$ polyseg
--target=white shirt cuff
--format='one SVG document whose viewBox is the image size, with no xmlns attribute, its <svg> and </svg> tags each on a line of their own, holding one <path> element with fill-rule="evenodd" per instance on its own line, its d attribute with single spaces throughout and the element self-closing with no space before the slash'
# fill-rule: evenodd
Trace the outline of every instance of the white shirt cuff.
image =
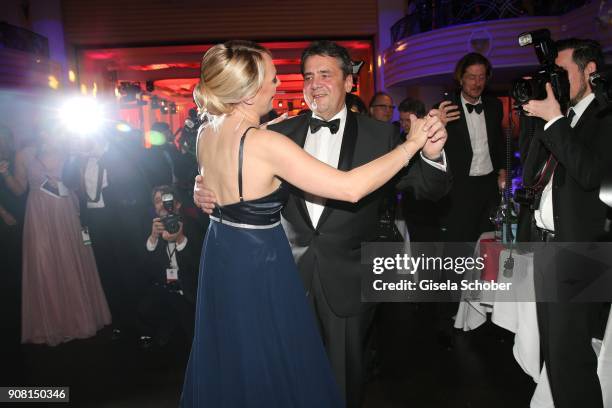
<svg viewBox="0 0 612 408">
<path fill-rule="evenodd" d="M 544 127 L 544 131 L 545 131 L 553 124 L 558 120 L 563 117 L 565 117 L 562 115 L 560 115 L 556 117 L 547 122 Z"/>
<path fill-rule="evenodd" d="M 150 240 L 150 238 L 148 238 L 146 244 L 147 249 L 150 253 L 151 252 L 155 251 L 157 244 L 159 240 L 159 237 L 158 240 L 154 243 L 153 244 Z"/>
<path fill-rule="evenodd" d="M 427 159 L 424 155 L 422 151 L 420 153 L 422 159 L 429 164 L 438 169 L 442 171 L 446 172 L 447 168 L 447 164 L 445 152 L 443 149 L 441 153 L 442 159 L 442 163 L 437 162 Z"/>
<path fill-rule="evenodd" d="M 176 244 L 176 250 L 180 252 L 181 251 L 186 247 L 187 243 L 188 240 L 186 236 L 184 236 L 184 239 L 182 243 L 178 244 Z"/>
</svg>

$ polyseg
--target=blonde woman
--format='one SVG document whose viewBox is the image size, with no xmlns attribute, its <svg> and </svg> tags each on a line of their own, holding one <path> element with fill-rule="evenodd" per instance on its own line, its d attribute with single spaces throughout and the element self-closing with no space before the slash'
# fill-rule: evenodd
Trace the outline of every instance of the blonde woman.
<svg viewBox="0 0 612 408">
<path fill-rule="evenodd" d="M 285 234 L 280 224 L 280 212 L 287 198 L 290 184 L 306 192 L 333 199 L 354 202 L 377 189 L 408 163 L 429 138 L 445 137 L 445 131 L 438 119 L 416 120 L 407 141 L 378 159 L 347 172 L 340 171 L 315 159 L 286 137 L 272 131 L 258 129 L 259 117 L 269 111 L 279 83 L 269 51 L 252 42 L 234 41 L 212 47 L 203 57 L 200 81 L 194 92 L 200 111 L 208 116 L 208 126 L 200 133 L 197 151 L 200 171 L 206 175 L 207 185 L 215 194 L 217 201 L 203 248 L 201 261 L 195 334 L 180 405 L 187 407 L 337 407 L 345 405 L 333 376 Z"/>
</svg>

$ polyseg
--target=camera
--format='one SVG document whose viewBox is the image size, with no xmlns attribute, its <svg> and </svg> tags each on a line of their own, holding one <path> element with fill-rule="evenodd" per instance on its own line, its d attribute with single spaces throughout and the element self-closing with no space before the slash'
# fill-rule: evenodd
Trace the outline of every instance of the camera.
<svg viewBox="0 0 612 408">
<path fill-rule="evenodd" d="M 555 60 L 558 54 L 556 46 L 550 35 L 549 29 L 540 29 L 538 30 L 524 33 L 519 36 L 519 45 L 522 47 L 533 44 L 540 66 L 538 70 L 535 74 L 528 75 L 532 77 L 529 79 L 522 78 L 515 81 L 512 86 L 511 95 L 515 100 L 517 109 L 522 110 L 522 105 L 531 100 L 542 100 L 546 98 L 546 91 L 545 84 L 550 81 L 555 96 L 561 107 L 562 111 L 566 110 L 569 103 L 569 79 L 566 71 L 555 64 Z"/>
<path fill-rule="evenodd" d="M 189 109 L 189 114 L 185 121 L 182 129 L 179 143 L 184 146 L 186 151 L 192 153 L 194 156 L 197 155 L 196 148 L 196 144 L 198 132 L 200 128 L 204 121 L 200 119 L 195 108 Z"/>
<path fill-rule="evenodd" d="M 592 87 L 594 93 L 597 97 L 601 97 L 606 105 L 612 104 L 612 68 L 608 68 L 607 70 L 593 72 L 589 77 L 589 81 Z"/>
<path fill-rule="evenodd" d="M 164 208 L 168 213 L 160 219 L 166 231 L 171 234 L 174 234 L 178 232 L 180 228 L 179 222 L 181 218 L 178 214 L 175 214 L 174 209 L 174 199 L 173 194 L 167 193 L 162 195 L 162 203 Z"/>
<path fill-rule="evenodd" d="M 525 206 L 531 208 L 535 205 L 536 191 L 534 188 L 524 187 L 526 188 L 516 189 L 514 193 L 514 202 L 521 205 L 521 206 Z"/>
</svg>

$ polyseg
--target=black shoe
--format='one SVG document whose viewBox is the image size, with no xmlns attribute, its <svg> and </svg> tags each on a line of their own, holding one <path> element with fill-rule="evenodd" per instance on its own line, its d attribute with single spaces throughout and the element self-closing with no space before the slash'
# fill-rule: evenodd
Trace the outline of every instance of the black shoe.
<svg viewBox="0 0 612 408">
<path fill-rule="evenodd" d="M 144 335 L 140 337 L 138 341 L 139 348 L 144 351 L 148 351 L 152 350 L 154 346 L 154 342 L 153 338 L 149 336 Z"/>
<path fill-rule="evenodd" d="M 117 328 L 114 328 L 112 331 L 111 337 L 111 341 L 116 342 L 120 340 L 121 340 L 122 336 L 121 330 Z"/>
</svg>

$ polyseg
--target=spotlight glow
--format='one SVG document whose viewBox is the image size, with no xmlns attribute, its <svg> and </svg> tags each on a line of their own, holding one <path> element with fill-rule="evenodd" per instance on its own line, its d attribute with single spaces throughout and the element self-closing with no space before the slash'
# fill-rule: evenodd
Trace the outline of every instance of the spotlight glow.
<svg viewBox="0 0 612 408">
<path fill-rule="evenodd" d="M 131 131 L 131 127 L 128 124 L 124 123 L 120 123 L 116 125 L 116 128 L 118 131 L 126 133 Z"/>
<path fill-rule="evenodd" d="M 101 105 L 94 100 L 90 98 L 77 97 L 66 101 L 59 112 L 62 123 L 68 131 L 80 134 L 86 134 L 93 133 L 103 125 L 104 111 Z"/>
<path fill-rule="evenodd" d="M 55 90 L 57 90 L 59 87 L 59 82 L 55 76 L 51 75 L 49 76 L 48 77 L 48 83 L 49 87 Z"/>
</svg>

